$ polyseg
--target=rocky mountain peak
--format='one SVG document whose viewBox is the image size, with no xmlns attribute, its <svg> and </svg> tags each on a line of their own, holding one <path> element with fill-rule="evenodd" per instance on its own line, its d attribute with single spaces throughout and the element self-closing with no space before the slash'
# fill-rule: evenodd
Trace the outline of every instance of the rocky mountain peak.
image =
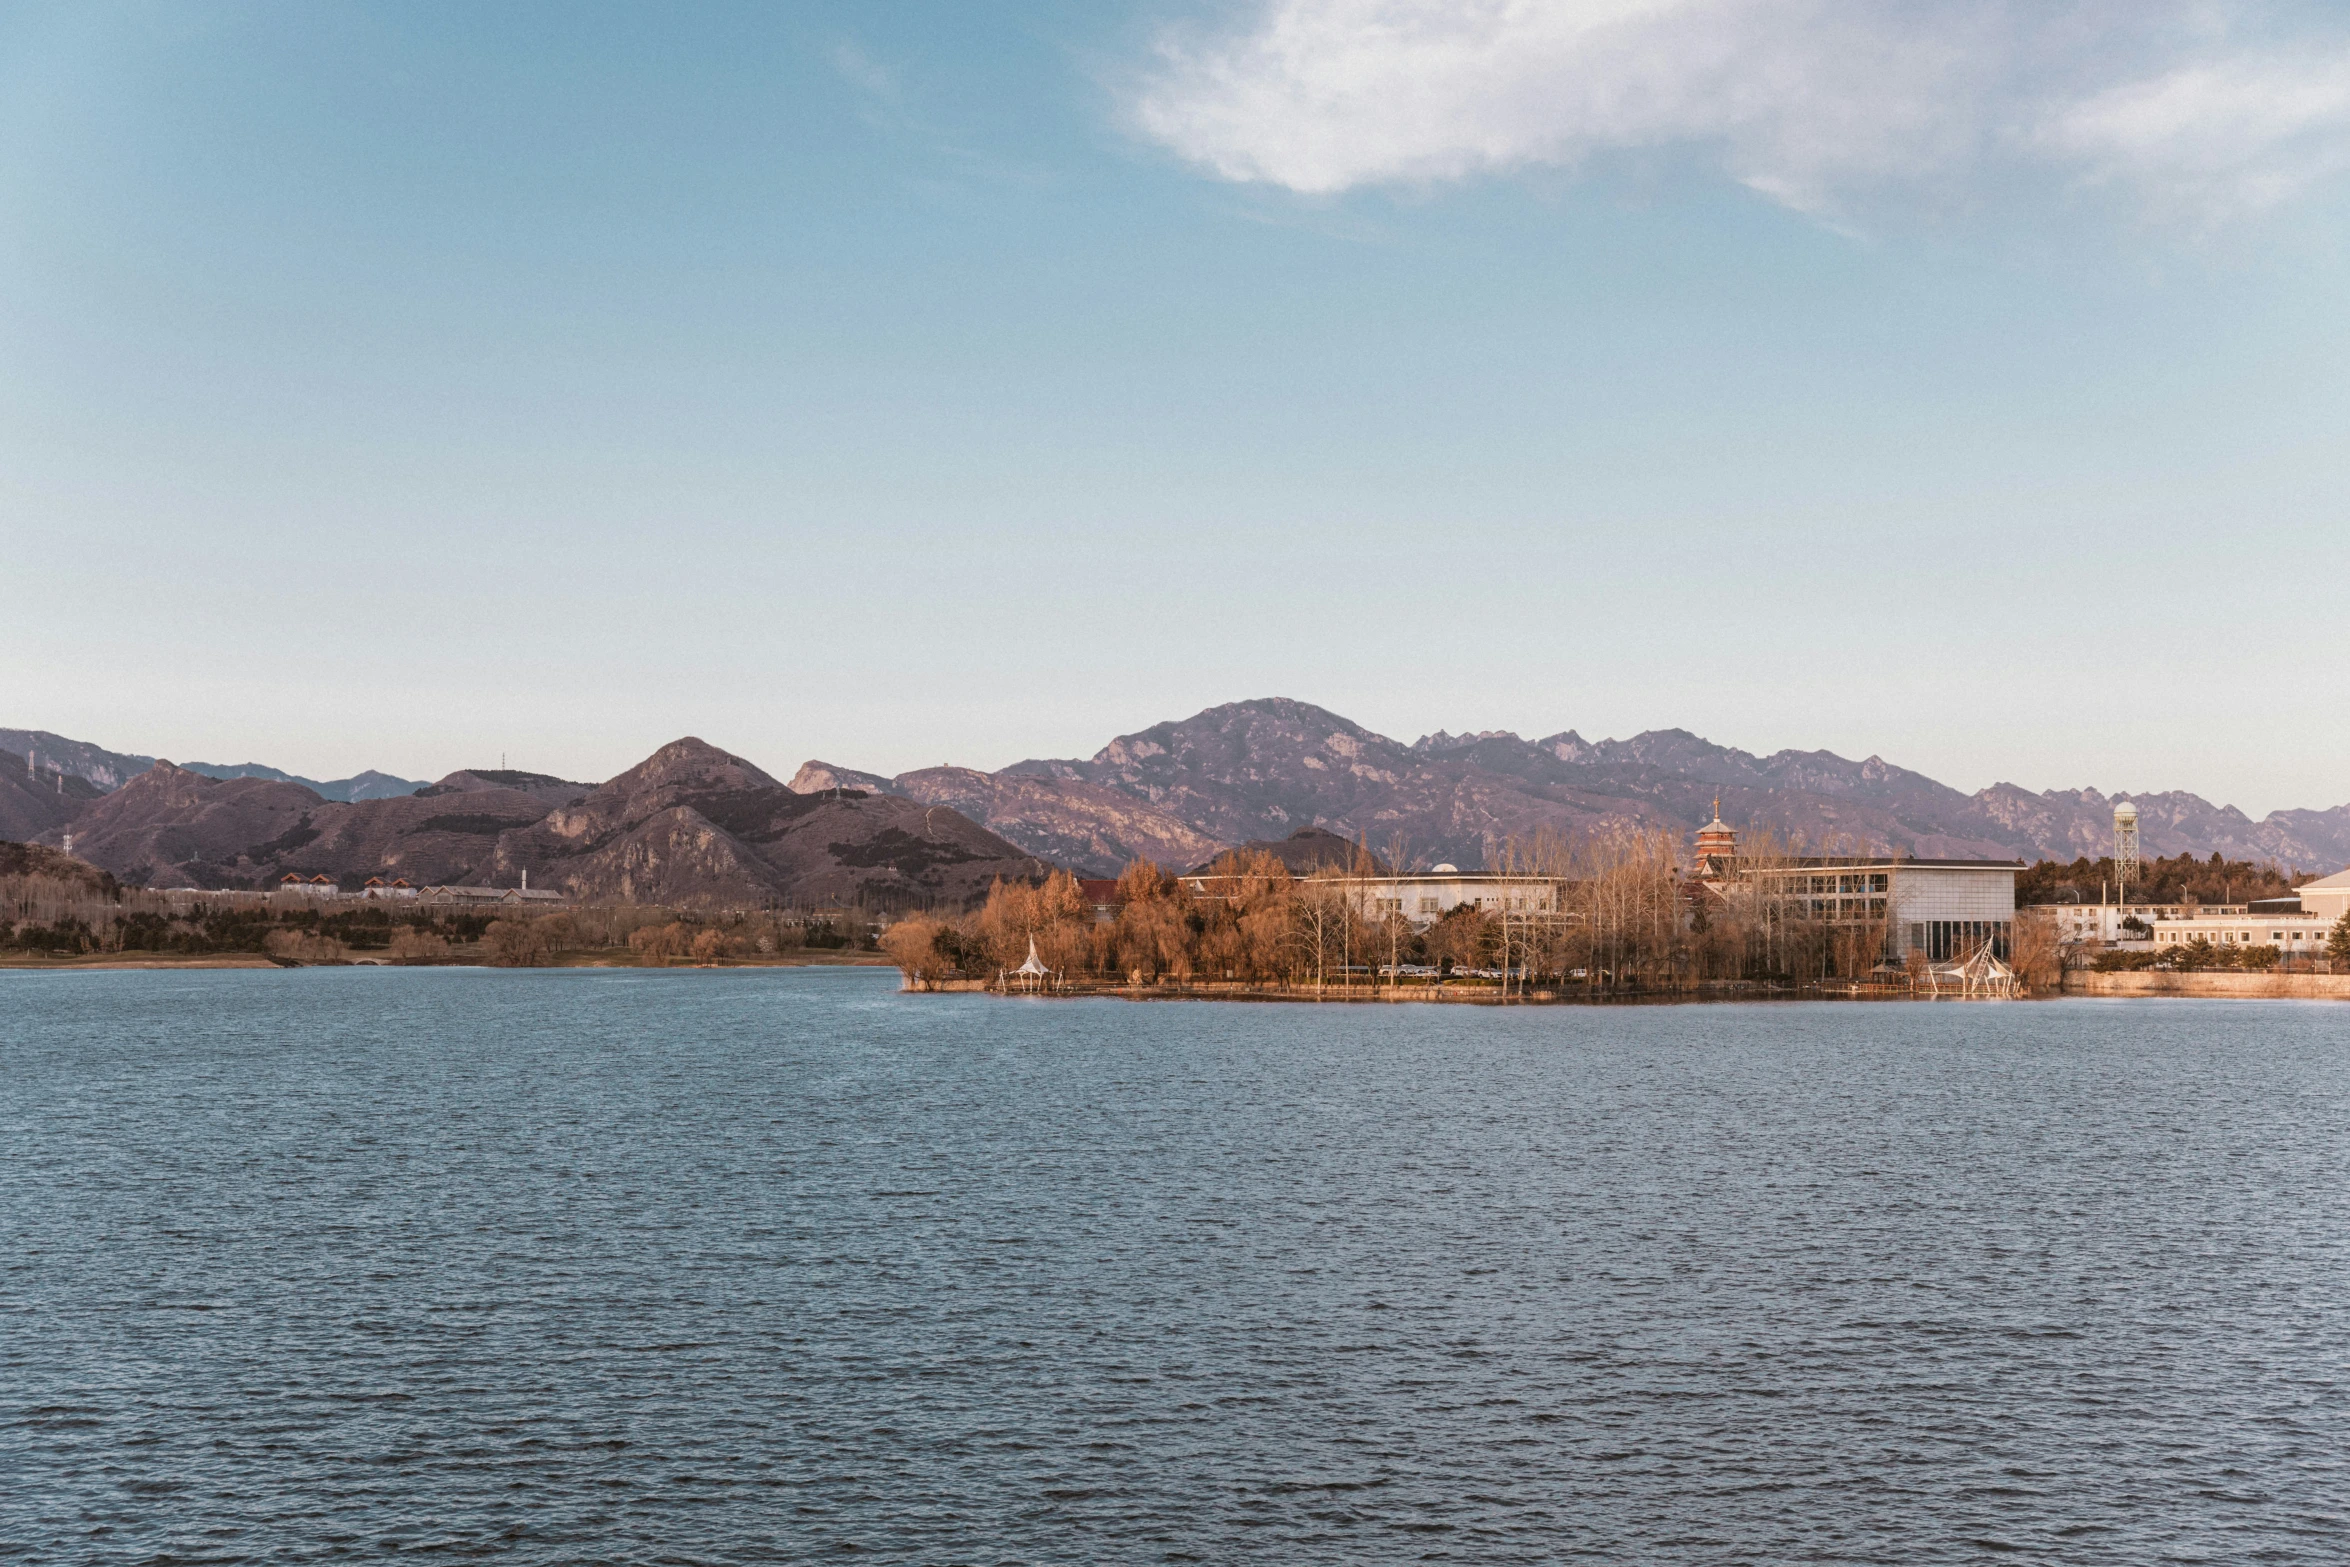
<svg viewBox="0 0 2350 1567">
<path fill-rule="evenodd" d="M 1468 749 L 1486 741 L 1499 740 L 1519 744 L 1523 743 L 1517 733 L 1506 730 L 1492 730 L 1452 734 L 1440 729 L 1413 742 L 1410 748 L 1416 754 L 1433 755 Z"/>
<path fill-rule="evenodd" d="M 566 780 L 550 775 L 510 769 L 460 769 L 422 788 L 410 791 L 415 797 L 434 798 L 456 794 L 506 792 L 523 794 L 552 807 L 576 803 L 594 790 L 594 784 Z M 395 798 L 387 794 L 361 798 Z"/>
<path fill-rule="evenodd" d="M 1134 771 L 1166 771 L 1210 759 L 1298 759 L 1315 752 L 1352 759 L 1376 756 L 1400 760 L 1409 754 L 1404 746 L 1325 709 L 1290 698 L 1262 698 L 1212 707 L 1185 719 L 1165 722 L 1112 741 L 1092 758 L 1094 768 Z"/>
<path fill-rule="evenodd" d="M 780 782 L 750 762 L 689 735 L 662 746 L 641 763 L 603 784 L 595 793 L 632 795 L 655 789 L 716 790 L 783 787 Z"/>
<path fill-rule="evenodd" d="M 802 794 L 831 792 L 837 789 L 860 790 L 875 793 L 904 793 L 892 780 L 879 775 L 811 759 L 803 763 L 793 776 L 788 787 Z"/>
</svg>

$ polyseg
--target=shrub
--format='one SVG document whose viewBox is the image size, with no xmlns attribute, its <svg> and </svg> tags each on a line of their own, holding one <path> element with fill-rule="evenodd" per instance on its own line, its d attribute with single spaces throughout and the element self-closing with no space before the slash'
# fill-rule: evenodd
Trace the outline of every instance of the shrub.
<svg viewBox="0 0 2350 1567">
<path fill-rule="evenodd" d="M 299 930 L 278 930 L 270 933 L 265 940 L 265 950 L 273 957 L 301 962 L 334 962 L 348 959 L 348 950 L 343 943 L 330 937 Z"/>
<path fill-rule="evenodd" d="M 536 921 L 496 920 L 490 924 L 482 939 L 490 966 L 508 967 L 547 966 L 552 962 L 553 948 L 547 934 Z"/>
<path fill-rule="evenodd" d="M 683 955 L 690 949 L 691 937 L 683 923 L 673 921 L 666 925 L 641 927 L 629 935 L 630 948 L 650 960 L 663 961 L 671 957 Z"/>
<path fill-rule="evenodd" d="M 432 932 L 411 927 L 402 927 L 393 933 L 388 944 L 390 955 L 395 962 L 407 964 L 445 961 L 451 955 L 451 945 L 445 938 Z"/>
<path fill-rule="evenodd" d="M 949 927 L 933 917 L 916 914 L 900 920 L 888 927 L 880 938 L 881 948 L 909 979 L 925 981 L 951 977 L 959 968 L 944 948 L 941 938 L 949 934 Z"/>
</svg>

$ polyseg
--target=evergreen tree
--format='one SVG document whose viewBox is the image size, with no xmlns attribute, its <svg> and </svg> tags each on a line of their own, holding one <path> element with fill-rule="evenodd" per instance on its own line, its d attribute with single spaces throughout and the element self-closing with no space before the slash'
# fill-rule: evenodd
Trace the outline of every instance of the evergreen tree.
<svg viewBox="0 0 2350 1567">
<path fill-rule="evenodd" d="M 2329 935 L 2326 949 L 2329 959 L 2336 963 L 2350 962 L 2350 912 L 2346 912 L 2333 927 Z"/>
</svg>

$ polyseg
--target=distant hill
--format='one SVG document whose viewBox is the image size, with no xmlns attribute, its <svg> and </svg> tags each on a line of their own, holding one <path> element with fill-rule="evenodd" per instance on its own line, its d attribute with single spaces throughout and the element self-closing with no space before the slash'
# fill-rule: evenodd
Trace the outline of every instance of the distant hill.
<svg viewBox="0 0 2350 1567">
<path fill-rule="evenodd" d="M 183 764 L 185 770 L 220 779 L 256 778 L 293 783 L 309 789 L 327 800 L 349 802 L 389 798 L 411 794 L 426 786 L 420 781 L 400 778 L 371 769 L 348 778 L 324 781 L 314 780 L 255 763 L 227 765 L 192 762 Z"/>
<path fill-rule="evenodd" d="M 117 752 L 43 731 L 0 729 L 0 750 L 14 751 L 20 762 L 28 755 L 44 766 L 83 778 L 101 792 L 111 792 L 154 766 L 156 757 Z M 329 800 L 352 801 L 382 798 L 411 793 L 423 784 L 370 769 L 345 779 L 317 781 L 257 763 L 221 764 L 194 762 L 182 764 L 185 770 L 220 779 L 248 777 L 298 784 Z"/>
<path fill-rule="evenodd" d="M 99 896 L 112 897 L 118 889 L 116 878 L 81 859 L 41 845 L 14 841 L 0 841 L 0 880 L 15 878 L 42 878 L 54 882 L 60 882 Z M 5 915 L 0 913 L 0 923 L 5 923 Z"/>
<path fill-rule="evenodd" d="M 499 839 L 496 873 L 530 871 L 534 885 L 563 888 L 584 899 L 745 905 L 861 903 L 871 906 L 962 905 L 977 901 L 995 878 L 1040 879 L 1053 868 L 949 808 L 860 790 L 801 794 L 743 760 L 690 737 L 674 742 L 572 805 L 551 811 L 534 826 Z"/>
<path fill-rule="evenodd" d="M 326 876 L 351 889 L 373 875 L 425 884 L 515 885 L 522 878 L 587 899 L 707 906 L 968 904 L 997 877 L 1040 878 L 1052 868 L 952 811 L 901 797 L 798 794 L 739 758 L 690 738 L 664 747 L 636 768 L 599 787 L 507 770 L 462 771 L 412 794 L 366 801 L 330 801 L 298 783 L 261 777 L 214 778 L 161 760 L 114 792 L 91 799 L 72 821 L 76 852 L 130 883 L 155 886 L 267 887 L 289 873 Z"/>
<path fill-rule="evenodd" d="M 461 804 L 411 795 L 361 802 L 330 801 L 298 783 L 257 777 L 215 778 L 161 761 L 117 791 L 97 799 L 75 822 L 76 850 L 134 885 L 216 887 L 265 887 L 289 872 L 327 876 L 354 887 L 370 875 L 402 876 L 418 884 L 465 881 L 487 863 L 496 833 L 537 820 L 549 807 L 520 792 L 466 793 Z"/>
<path fill-rule="evenodd" d="M 1205 831 L 1152 803 L 1077 780 L 1011 771 L 997 773 L 947 766 L 918 770 L 891 778 L 810 760 L 793 777 L 792 788 L 809 793 L 845 787 L 951 807 L 1026 851 L 1088 877 L 1112 877 L 1137 858 L 1177 866 L 1215 853 L 1222 844 Z"/>
<path fill-rule="evenodd" d="M 1391 869 L 1387 862 L 1354 841 L 1321 828 L 1307 827 L 1279 840 L 1253 840 L 1235 847 L 1239 853 L 1273 856 L 1293 875 L 1303 877 L 1327 871 L 1384 875 Z M 1222 855 L 1191 867 L 1191 874 L 1211 873 Z"/>
<path fill-rule="evenodd" d="M 0 839 L 28 840 L 65 826 L 101 794 L 100 789 L 79 775 L 31 760 L 24 754 L 0 750 Z"/>
<path fill-rule="evenodd" d="M 99 792 L 111 791 L 154 765 L 155 757 L 120 753 L 43 731 L 0 729 L 0 749 L 16 754 L 20 766 L 29 757 L 41 767 L 84 778 Z"/>
<path fill-rule="evenodd" d="M 463 769 L 410 792 L 422 797 L 432 798 L 455 793 L 502 790 L 524 793 L 551 806 L 575 803 L 594 789 L 595 784 L 565 780 L 549 775 L 506 769 Z"/>
</svg>

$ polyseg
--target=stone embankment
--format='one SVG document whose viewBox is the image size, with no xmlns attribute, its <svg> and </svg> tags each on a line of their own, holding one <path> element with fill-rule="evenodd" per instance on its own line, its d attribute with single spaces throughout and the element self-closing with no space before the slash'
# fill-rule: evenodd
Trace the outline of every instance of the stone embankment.
<svg viewBox="0 0 2350 1567">
<path fill-rule="evenodd" d="M 2063 994 L 2076 996 L 2233 998 L 2246 999 L 2350 999 L 2350 974 L 2134 971 L 2130 972 L 2099 972 L 2091 970 L 2071 970 L 2064 975 Z"/>
</svg>

